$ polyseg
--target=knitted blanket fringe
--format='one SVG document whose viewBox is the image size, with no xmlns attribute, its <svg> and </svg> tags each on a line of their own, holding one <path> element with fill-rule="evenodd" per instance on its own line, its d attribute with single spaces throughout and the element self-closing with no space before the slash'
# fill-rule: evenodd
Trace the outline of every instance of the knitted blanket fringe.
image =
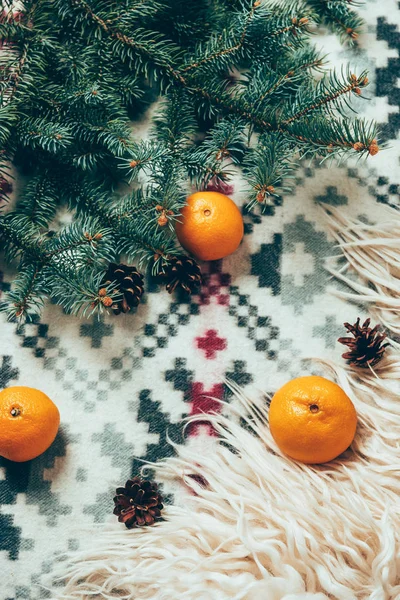
<svg viewBox="0 0 400 600">
<path fill-rule="evenodd" d="M 58 574 L 67 586 L 54 598 L 63 599 L 115 598 L 165 600 L 173 599 L 208 600 L 351 600 L 355 599 L 394 600 L 400 598 L 400 477 L 399 464 L 400 406 L 395 384 L 400 379 L 400 359 L 393 351 L 380 365 L 376 372 L 367 370 L 360 375 L 357 371 L 342 368 L 328 362 L 322 363 L 355 403 L 359 418 L 358 432 L 350 450 L 327 465 L 312 466 L 295 463 L 280 453 L 271 436 L 268 425 L 268 404 L 265 398 L 253 400 L 231 383 L 237 401 L 225 406 L 225 415 L 206 415 L 189 419 L 207 421 L 216 429 L 220 442 L 211 454 L 198 454 L 185 445 L 175 447 L 177 455 L 157 465 L 159 477 L 177 479 L 192 492 L 183 505 L 168 507 L 165 512 L 166 521 L 151 528 L 128 531 L 116 522 L 103 532 L 88 551 L 75 554 Z"/>
<path fill-rule="evenodd" d="M 334 290 L 337 294 L 351 301 L 366 303 L 370 305 L 371 311 L 379 322 L 395 334 L 400 336 L 400 212 L 396 209 L 386 206 L 382 207 L 382 220 L 377 225 L 350 218 L 344 211 L 328 205 L 322 204 L 326 217 L 327 226 L 331 234 L 338 243 L 342 254 L 338 257 L 329 258 L 327 267 L 330 273 L 352 290 Z"/>
<path fill-rule="evenodd" d="M 399 400 L 400 358 L 397 344 L 393 342 L 384 359 L 373 369 L 342 367 L 328 361 L 317 361 L 353 400 L 358 414 L 358 428 L 352 447 L 335 460 L 325 465 L 303 465 L 290 460 L 279 451 L 268 429 L 268 398 L 250 398 L 237 386 L 230 384 L 235 399 L 224 406 L 221 414 L 201 415 L 188 419 L 188 423 L 200 420 L 209 422 L 219 436 L 214 451 L 202 454 L 185 445 L 174 445 L 177 455 L 156 465 L 158 479 L 179 481 L 190 494 L 185 494 L 184 502 L 165 508 L 165 520 L 150 528 L 127 530 L 115 522 L 102 531 L 88 550 L 76 553 L 61 564 L 57 575 L 62 586 L 52 596 L 58 600 L 86 600 L 90 598 L 140 600 L 348 600 L 400 600 L 400 404 Z M 339 244 L 345 259 L 344 268 L 330 262 L 330 271 L 354 291 L 337 292 L 351 300 L 368 302 L 391 332 L 400 333 L 400 220 L 397 211 L 389 211 L 389 222 L 374 226 L 353 220 L 330 206 L 326 208 L 329 229 Z M 355 280 L 351 268 L 361 279 Z"/>
</svg>

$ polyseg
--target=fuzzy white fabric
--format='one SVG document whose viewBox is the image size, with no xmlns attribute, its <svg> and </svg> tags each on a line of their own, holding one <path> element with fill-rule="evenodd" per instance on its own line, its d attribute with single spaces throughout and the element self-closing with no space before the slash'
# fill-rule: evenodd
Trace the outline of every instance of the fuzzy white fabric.
<svg viewBox="0 0 400 600">
<path fill-rule="evenodd" d="M 193 492 L 181 506 L 168 507 L 165 511 L 166 521 L 152 528 L 128 530 L 116 523 L 94 540 L 91 550 L 73 556 L 61 576 L 67 585 L 53 597 L 59 599 L 114 598 L 164 600 L 318 600 L 337 599 L 399 600 L 400 596 L 400 405 L 397 387 L 400 376 L 400 359 L 393 350 L 380 364 L 378 371 L 344 369 L 325 363 L 333 376 L 355 403 L 359 421 L 356 437 L 352 446 L 344 455 L 326 465 L 312 466 L 296 463 L 281 454 L 271 436 L 268 425 L 268 404 L 266 399 L 252 400 L 235 387 L 236 402 L 225 407 L 225 415 L 201 416 L 201 420 L 207 419 L 218 432 L 220 442 L 213 453 L 200 455 L 186 446 L 176 447 L 177 456 L 158 465 L 158 475 L 179 480 Z M 209 483 L 203 488 L 190 474 L 197 474 Z"/>
<path fill-rule="evenodd" d="M 328 265 L 328 270 L 338 279 L 354 291 L 336 291 L 343 297 L 352 301 L 368 303 L 377 319 L 395 334 L 400 335 L 400 215 L 399 211 L 388 206 L 382 207 L 382 220 L 377 224 L 366 223 L 356 219 L 352 219 L 343 211 L 330 206 L 322 205 L 326 213 L 328 229 L 338 243 L 344 259 L 344 265 L 340 261 L 340 257 L 333 257 Z M 354 273 L 359 277 L 354 279 Z"/>
</svg>

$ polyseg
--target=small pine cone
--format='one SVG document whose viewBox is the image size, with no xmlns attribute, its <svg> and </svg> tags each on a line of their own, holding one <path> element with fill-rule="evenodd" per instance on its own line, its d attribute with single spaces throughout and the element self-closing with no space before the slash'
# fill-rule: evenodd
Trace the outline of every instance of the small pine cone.
<svg viewBox="0 0 400 600">
<path fill-rule="evenodd" d="M 375 156 L 379 151 L 379 147 L 375 140 L 373 140 L 368 149 L 369 153 L 371 156 Z"/>
<path fill-rule="evenodd" d="M 143 275 L 133 266 L 121 264 L 110 263 L 102 281 L 101 288 L 113 284 L 116 286 L 116 291 L 120 292 L 122 297 L 118 300 L 114 300 L 111 307 L 116 316 L 122 312 L 126 313 L 139 304 L 142 295 L 144 291 L 143 280 Z"/>
<path fill-rule="evenodd" d="M 354 150 L 359 152 L 365 149 L 365 145 L 361 142 L 356 142 L 353 144 L 353 148 Z"/>
<path fill-rule="evenodd" d="M 357 39 L 358 37 L 358 33 L 351 28 L 347 28 L 346 31 L 347 34 L 353 39 Z"/>
<path fill-rule="evenodd" d="M 264 190 L 261 190 L 257 193 L 256 198 L 257 202 L 261 203 L 264 202 L 266 196 L 266 192 Z"/>
<path fill-rule="evenodd" d="M 163 211 L 162 214 L 158 217 L 157 222 L 160 227 L 164 227 L 167 225 L 168 221 L 168 219 L 165 213 Z"/>
<path fill-rule="evenodd" d="M 123 522 L 128 529 L 149 525 L 153 525 L 156 521 L 161 519 L 161 512 L 163 508 L 163 501 L 162 497 L 158 491 L 156 483 L 136 477 L 127 481 L 124 487 L 117 488 L 114 500 L 115 507 L 113 513 L 118 516 L 118 521 Z"/>
<path fill-rule="evenodd" d="M 341 356 L 348 361 L 351 365 L 363 367 L 373 366 L 381 360 L 384 354 L 386 348 L 389 344 L 383 342 L 387 336 L 384 334 L 379 333 L 380 326 L 379 324 L 372 328 L 370 326 L 370 321 L 369 317 L 360 327 L 360 318 L 358 318 L 355 324 L 343 323 L 346 329 L 354 337 L 340 337 L 337 342 L 347 346 L 349 350 Z"/>
<path fill-rule="evenodd" d="M 113 301 L 111 297 L 107 296 L 103 297 L 102 296 L 101 302 L 104 306 L 108 308 L 113 306 Z"/>
<path fill-rule="evenodd" d="M 178 256 L 170 256 L 168 259 L 168 263 L 164 264 L 161 275 L 167 279 L 166 289 L 170 294 L 179 286 L 186 292 L 189 294 L 193 293 L 197 287 L 201 284 L 202 279 L 201 270 L 199 266 L 195 260 L 185 255 Z"/>
</svg>

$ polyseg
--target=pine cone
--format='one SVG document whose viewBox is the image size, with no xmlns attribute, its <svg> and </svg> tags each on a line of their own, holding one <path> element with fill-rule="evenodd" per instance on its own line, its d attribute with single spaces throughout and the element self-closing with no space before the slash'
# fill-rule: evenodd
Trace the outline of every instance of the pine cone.
<svg viewBox="0 0 400 600">
<path fill-rule="evenodd" d="M 115 507 L 113 513 L 118 516 L 118 521 L 124 523 L 128 529 L 148 525 L 153 525 L 155 521 L 161 519 L 161 511 L 163 508 L 163 500 L 157 489 L 157 483 L 135 477 L 135 478 L 127 481 L 124 487 L 117 488 L 114 499 Z"/>
<path fill-rule="evenodd" d="M 113 301 L 111 308 L 116 316 L 122 312 L 126 313 L 139 304 L 142 295 L 144 291 L 143 280 L 143 275 L 133 266 L 121 264 L 110 263 L 102 282 L 102 287 L 112 284 L 116 285 L 116 290 L 121 293 L 122 298 Z"/>
<path fill-rule="evenodd" d="M 172 256 L 168 257 L 168 262 L 163 265 L 161 275 L 167 279 L 166 289 L 170 294 L 179 286 L 186 292 L 190 294 L 194 292 L 196 288 L 200 285 L 202 280 L 201 269 L 195 260 L 185 255 L 178 256 Z"/>
<path fill-rule="evenodd" d="M 379 324 L 372 328 L 369 327 L 370 323 L 369 317 L 360 327 L 360 318 L 358 318 L 355 324 L 343 323 L 349 333 L 355 337 L 342 337 L 337 340 L 342 344 L 348 346 L 349 350 L 341 356 L 348 360 L 350 364 L 363 367 L 373 366 L 381 360 L 383 356 L 388 343 L 382 343 L 387 336 L 378 332 L 380 328 Z"/>
</svg>

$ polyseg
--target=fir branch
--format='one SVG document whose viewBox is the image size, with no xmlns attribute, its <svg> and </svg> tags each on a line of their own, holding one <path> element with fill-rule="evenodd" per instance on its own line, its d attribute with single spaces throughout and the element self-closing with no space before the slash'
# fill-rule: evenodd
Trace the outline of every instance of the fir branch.
<svg viewBox="0 0 400 600">
<path fill-rule="evenodd" d="M 13 42 L 13 56 L 3 56 L 3 99 L 0 103 L 0 177 L 5 177 L 9 159 L 31 179 L 24 188 L 15 211 L 0 215 L 0 241 L 8 259 L 19 258 L 21 274 L 7 302 L 9 314 L 37 312 L 45 295 L 56 299 L 67 311 L 89 313 L 102 307 L 98 286 L 107 263 L 122 253 L 157 272 L 162 263 L 183 250 L 177 247 L 174 226 L 189 193 L 189 182 L 205 187 L 210 180 L 227 181 L 237 165 L 243 166 L 249 186 L 249 203 L 266 209 L 289 189 L 296 154 L 326 158 L 348 154 L 373 155 L 379 150 L 374 124 L 347 117 L 351 96 L 359 96 L 368 79 L 364 76 L 329 74 L 317 85 L 312 70 L 322 68 L 322 59 L 309 43 L 309 25 L 314 19 L 329 20 L 333 27 L 343 31 L 337 20 L 350 27 L 355 17 L 344 0 L 310 0 L 313 11 L 306 10 L 306 1 L 246 0 L 202 0 L 194 6 L 184 0 L 127 0 L 123 3 L 100 0 L 26 0 L 24 18 L 0 22 L 0 35 Z M 139 140 L 129 122 L 130 117 L 150 104 L 154 95 L 163 97 L 152 122 L 149 139 Z M 58 208 L 67 204 L 74 215 L 72 224 L 55 233 L 46 231 Z M 115 192 L 123 176 L 136 188 L 121 198 Z"/>
<path fill-rule="evenodd" d="M 268 98 L 277 92 L 279 88 L 281 88 L 283 84 L 285 84 L 289 81 L 293 81 L 294 79 L 295 73 L 292 69 L 283 75 L 277 75 L 274 80 L 270 85 L 256 100 L 256 105 L 260 104 L 267 98 Z"/>
<path fill-rule="evenodd" d="M 290 139 L 295 140 L 298 148 L 302 154 L 312 156 L 319 154 L 323 156 L 333 157 L 335 155 L 340 155 L 349 150 L 359 154 L 360 156 L 373 155 L 378 152 L 377 137 L 377 129 L 375 124 L 366 122 L 362 119 L 342 119 L 328 120 L 320 117 L 308 118 L 301 121 L 293 122 L 284 132 L 284 136 Z"/>
<path fill-rule="evenodd" d="M 224 93 L 220 95 L 213 94 L 201 87 L 196 86 L 188 88 L 188 92 L 197 94 L 208 101 L 213 105 L 229 114 L 236 115 L 242 118 L 261 130 L 268 130 L 273 128 L 273 125 L 253 112 L 248 109 L 248 105 L 235 98 L 233 98 Z"/>
<path fill-rule="evenodd" d="M 164 3 L 153 0 L 136 0 L 138 1 L 128 6 L 121 6 L 114 16 L 108 16 L 107 21 L 110 23 L 118 22 L 126 26 L 130 26 L 139 19 L 143 19 L 143 17 L 154 16 L 165 11 L 166 7 Z"/>
<path fill-rule="evenodd" d="M 137 180 L 141 172 L 151 172 L 156 164 L 163 158 L 168 151 L 168 149 L 158 143 L 151 141 L 142 141 L 137 143 L 133 142 L 130 146 L 128 155 L 121 159 L 119 163 L 119 167 L 124 173 L 130 183 Z"/>
<path fill-rule="evenodd" d="M 32 224 L 28 217 L 15 213 L 8 213 L 10 214 L 0 215 L 0 240 L 8 261 L 24 256 L 28 257 L 28 259 L 34 262 L 40 262 L 40 251 L 38 242 L 40 237 L 40 230 Z"/>
<path fill-rule="evenodd" d="M 125 45 L 134 48 L 147 56 L 150 60 L 154 61 L 155 66 L 160 67 L 168 77 L 185 88 L 191 94 L 199 95 L 211 103 L 232 113 L 241 116 L 255 125 L 264 129 L 271 129 L 272 125 L 263 119 L 259 118 L 251 112 L 249 112 L 244 104 L 224 94 L 215 94 L 201 86 L 194 84 L 184 76 L 183 72 L 164 59 L 160 58 L 154 51 L 144 44 L 139 44 L 129 36 L 115 28 L 111 29 L 107 25 L 99 16 L 95 14 L 88 3 L 83 0 L 70 0 L 71 3 L 83 7 L 87 15 L 105 32 Z M 305 16 L 299 19 L 293 18 L 290 24 L 271 32 L 270 37 L 275 38 L 287 33 L 292 33 L 305 27 L 309 21 Z M 157 42 L 160 38 L 157 35 Z"/>
<path fill-rule="evenodd" d="M 360 2 L 349 0 L 307 0 L 308 4 L 312 7 L 321 20 L 329 26 L 332 30 L 337 32 L 345 42 L 352 44 L 357 40 L 362 28 L 363 22 L 359 15 L 351 9 L 351 6 L 356 6 L 362 3 Z"/>
<path fill-rule="evenodd" d="M 73 257 L 74 252 L 78 250 L 84 246 L 91 246 L 93 242 L 97 241 L 101 239 L 102 235 L 101 233 L 97 233 L 93 236 L 86 231 L 83 238 L 66 244 L 67 245 L 61 245 L 51 250 L 47 250 L 44 254 L 43 257 L 44 264 L 46 264 L 55 257 L 59 258 L 61 255 L 66 254 Z"/>
<path fill-rule="evenodd" d="M 52 122 L 41 118 L 28 118 L 19 124 L 19 135 L 22 145 L 29 146 L 33 149 L 39 148 L 51 153 L 56 153 L 59 149 L 63 149 L 72 143 L 71 127 L 63 126 L 56 122 Z"/>
<path fill-rule="evenodd" d="M 84 281 L 82 273 L 89 269 L 94 273 L 98 272 L 105 260 L 113 257 L 110 230 L 100 227 L 93 219 L 77 222 L 63 229 L 60 233 L 48 238 L 40 234 L 27 220 L 25 216 L 17 215 L 10 215 L 0 219 L 0 235 L 12 241 L 14 252 L 23 253 L 24 259 L 20 264 L 21 274 L 17 279 L 15 287 L 8 294 L 0 306 L 0 310 L 6 312 L 10 319 L 30 316 L 39 312 L 43 304 L 42 300 L 44 296 L 56 293 L 58 279 L 62 278 L 65 296 L 65 289 L 76 290 L 76 280 Z M 60 303 L 67 308 L 69 304 L 61 299 Z M 93 303 L 93 289 L 88 295 Z M 87 296 L 87 287 L 82 296 Z"/>
<path fill-rule="evenodd" d="M 77 315 L 83 317 L 89 317 L 94 314 L 99 314 L 105 311 L 99 291 L 104 272 L 80 272 L 78 275 L 69 269 L 60 269 L 57 273 L 50 276 L 49 280 L 51 289 L 50 296 L 53 301 L 62 306 L 67 313 Z M 114 288 L 108 285 L 107 290 L 107 296 L 114 300 L 118 299 L 120 293 Z"/>
<path fill-rule="evenodd" d="M 140 207 L 144 193 L 151 196 L 153 209 L 157 206 L 155 196 L 151 195 L 151 191 L 145 192 L 139 191 L 130 195 L 131 201 L 127 207 L 126 202 L 111 203 L 108 195 L 101 187 L 96 190 L 79 185 L 79 187 L 73 186 L 69 191 L 73 204 L 77 204 L 79 212 L 89 212 L 98 219 L 102 226 L 110 229 L 114 232 L 116 252 L 127 254 L 129 259 L 139 258 L 140 265 L 152 262 L 156 254 L 165 257 L 176 253 L 176 248 L 174 240 L 169 231 L 159 227 L 154 223 L 149 227 L 149 222 Z M 146 211 L 150 210 L 146 201 Z"/>
<path fill-rule="evenodd" d="M 175 78 L 180 76 L 173 68 L 171 64 L 164 58 L 160 52 L 157 51 L 164 40 L 163 51 L 170 61 L 177 50 L 172 44 L 168 44 L 167 40 L 162 38 L 157 32 L 148 32 L 138 29 L 136 31 L 136 39 L 129 36 L 118 28 L 109 26 L 101 17 L 94 12 L 89 3 L 84 0 L 69 0 L 70 3 L 83 9 L 85 13 L 103 32 L 124 45 L 134 49 L 152 60 L 154 64 L 166 70 L 171 76 Z"/>
<path fill-rule="evenodd" d="M 169 151 L 174 153 L 185 148 L 192 140 L 197 130 L 198 124 L 195 117 L 194 109 L 192 100 L 188 94 L 182 88 L 172 90 L 166 94 L 160 107 L 153 119 L 153 126 L 151 130 L 151 136 L 155 142 L 162 142 Z"/>
<path fill-rule="evenodd" d="M 16 278 L 13 283 L 13 289 L 7 294 L 6 299 L 0 302 L 0 311 L 5 312 L 9 321 L 17 319 L 21 321 L 28 320 L 34 316 L 40 314 L 44 304 L 43 297 L 48 291 L 43 283 L 40 279 L 40 274 L 44 266 L 36 263 L 24 264 L 20 266 L 24 268 Z"/>
<path fill-rule="evenodd" d="M 194 180 L 204 186 L 215 176 L 220 179 L 225 179 L 230 172 L 230 167 L 235 164 L 241 164 L 246 151 L 246 145 L 245 126 L 244 122 L 237 118 L 228 118 L 222 120 L 215 125 L 210 135 L 207 136 L 203 142 L 191 150 L 187 157 L 188 164 L 198 165 L 198 168 L 192 170 L 191 175 Z"/>
<path fill-rule="evenodd" d="M 293 176 L 296 166 L 294 162 L 290 157 L 290 142 L 278 133 L 261 135 L 256 147 L 249 152 L 244 163 L 244 174 L 246 179 L 250 186 L 249 199 L 247 207 L 250 210 L 259 204 L 264 211 L 268 206 L 273 205 L 280 194 L 292 191 L 288 184 L 288 180 Z"/>
<path fill-rule="evenodd" d="M 271 38 L 275 38 L 283 35 L 289 33 L 293 33 L 298 30 L 305 27 L 309 22 L 308 17 L 302 17 L 299 19 L 293 16 L 291 24 L 273 31 L 269 34 Z"/>
<path fill-rule="evenodd" d="M 247 105 L 237 98 L 233 98 L 224 93 L 217 95 L 200 86 L 191 84 L 184 76 L 183 72 L 162 60 L 155 63 L 164 69 L 167 75 L 187 89 L 190 94 L 197 94 L 201 96 L 212 104 L 224 109 L 229 113 L 240 116 L 262 130 L 283 130 L 286 125 L 308 113 L 336 101 L 345 94 L 364 86 L 362 77 L 350 82 L 347 86 L 341 86 L 327 97 L 317 99 L 314 103 L 282 122 L 276 128 L 267 120 L 259 117 L 247 109 Z M 103 30 L 123 43 L 133 47 L 137 45 L 131 38 L 116 29 L 110 30 L 105 22 L 96 15 L 85 0 L 69 0 L 73 3 L 84 7 L 87 13 Z M 273 38 L 306 27 L 309 22 L 308 17 L 292 18 L 290 24 L 272 31 L 269 36 Z M 154 58 L 149 49 L 142 45 L 139 50 L 144 53 L 150 58 Z"/>
<path fill-rule="evenodd" d="M 255 1 L 251 6 L 250 10 L 249 10 L 242 29 L 241 35 L 238 41 L 232 45 L 222 48 L 215 52 L 205 56 L 202 59 L 183 66 L 181 69 L 181 73 L 187 73 L 195 69 L 201 68 L 204 65 L 226 56 L 237 53 L 242 49 L 245 42 L 246 36 L 251 20 L 253 17 L 256 10 L 261 4 L 259 1 Z"/>
<path fill-rule="evenodd" d="M 32 22 L 37 8 L 42 1 L 43 0 L 38 0 L 33 3 L 25 15 L 23 15 L 23 20 L 26 24 L 24 26 L 26 41 L 24 41 L 16 67 L 13 68 L 8 83 L 8 90 L 5 90 L 2 94 L 3 100 L 10 103 L 16 94 L 26 68 L 29 63 L 28 59 L 30 47 L 34 38 L 32 35 L 27 36 L 26 34 L 31 32 L 33 27 Z M 16 24 L 12 14 L 13 3 L 11 3 L 10 9 L 10 22 L 11 26 L 8 36 L 0 33 L 0 37 L 4 40 L 8 37 L 11 41 L 15 39 L 18 29 L 12 29 Z"/>
<path fill-rule="evenodd" d="M 24 67 L 27 61 L 30 42 L 24 43 L 24 45 L 16 67 L 10 70 L 11 71 L 9 77 L 8 84 L 2 92 L 2 102 L 11 102 L 16 93 L 23 74 Z"/>
<path fill-rule="evenodd" d="M 25 187 L 17 209 L 17 213 L 23 214 L 35 225 L 42 228 L 46 227 L 56 213 L 58 202 L 57 184 L 49 175 L 45 172 L 32 178 Z"/>
<path fill-rule="evenodd" d="M 291 116 L 280 122 L 281 129 L 311 113 L 317 111 L 323 107 L 327 107 L 332 104 L 338 110 L 340 110 L 340 100 L 346 95 L 352 92 L 358 95 L 361 95 L 361 89 L 367 86 L 368 82 L 365 71 L 358 76 L 349 73 L 344 80 L 339 80 L 335 75 L 333 78 L 333 85 L 330 79 L 327 84 L 325 79 L 322 81 L 314 98 L 313 97 L 309 103 L 301 102 L 304 107 L 297 111 L 295 102 L 293 112 Z"/>
</svg>

